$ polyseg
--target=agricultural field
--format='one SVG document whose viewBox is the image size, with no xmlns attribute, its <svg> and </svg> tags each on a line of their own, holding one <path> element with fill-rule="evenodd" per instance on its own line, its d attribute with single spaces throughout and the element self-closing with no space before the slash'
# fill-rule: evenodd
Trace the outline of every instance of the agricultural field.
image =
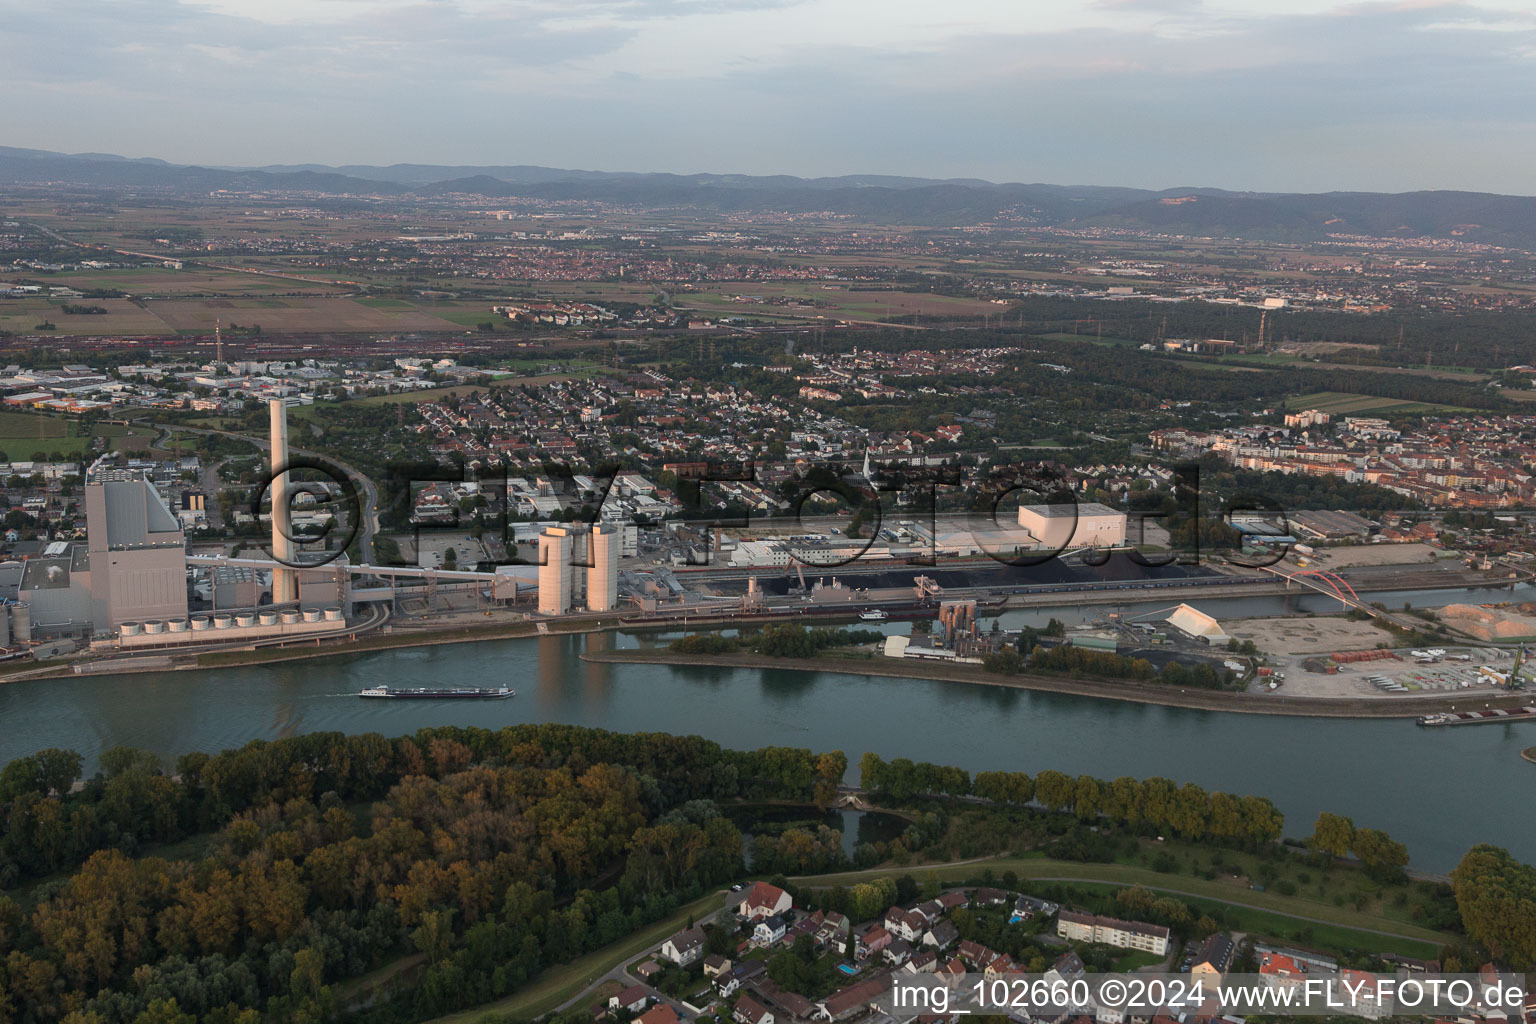
<svg viewBox="0 0 1536 1024">
<path fill-rule="evenodd" d="M 1461 407 L 1447 405 L 1340 392 L 1317 392 L 1289 399 L 1287 404 L 1292 408 L 1300 410 L 1314 409 L 1335 415 L 1363 415 L 1367 416 L 1455 411 Z"/>
<path fill-rule="evenodd" d="M 173 332 L 211 333 L 217 321 L 221 321 L 227 331 L 233 323 L 248 327 L 258 325 L 269 333 L 344 332 L 448 331 L 461 329 L 462 325 L 425 312 L 414 306 L 404 309 L 372 307 L 348 298 L 291 297 L 278 299 L 215 299 L 153 300 L 146 305 Z"/>
<path fill-rule="evenodd" d="M 986 300 L 921 292 L 890 291 L 882 289 L 806 284 L 778 285 L 750 282 L 729 290 L 689 292 L 685 290 L 673 293 L 672 298 L 678 308 L 707 314 L 771 318 L 807 318 L 884 320 L 907 316 L 938 316 L 977 317 L 997 315 L 1005 308 Z M 774 298 L 788 300 L 788 304 L 773 302 Z"/>
<path fill-rule="evenodd" d="M 142 266 L 97 270 L 67 271 L 38 276 L 14 275 L 29 282 L 70 288 L 84 292 L 95 290 L 116 290 L 132 296 L 221 295 L 249 295 L 335 293 L 341 286 L 321 282 L 309 283 L 288 278 L 207 268 L 193 264 L 179 270 L 158 266 Z M 99 303 L 98 299 L 77 299 L 72 302 Z"/>
<path fill-rule="evenodd" d="M 0 330 L 16 334 L 89 335 L 156 335 L 168 333 L 165 323 L 152 313 L 125 299 L 71 299 L 73 304 L 106 308 L 106 314 L 70 314 L 64 312 L 60 303 L 43 298 L 0 299 Z M 52 331 L 39 331 L 36 327 L 45 322 L 55 325 Z"/>
</svg>

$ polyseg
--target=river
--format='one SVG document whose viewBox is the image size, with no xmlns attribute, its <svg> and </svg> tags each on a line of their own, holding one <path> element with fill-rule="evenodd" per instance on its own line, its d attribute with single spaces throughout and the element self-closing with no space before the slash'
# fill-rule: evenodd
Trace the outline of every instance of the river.
<svg viewBox="0 0 1536 1024">
<path fill-rule="evenodd" d="M 1406 720 L 1350 720 L 1244 715 L 1151 706 L 948 682 L 768 670 L 589 664 L 577 658 L 586 645 L 631 647 L 652 640 L 619 633 L 541 637 L 403 649 L 225 670 L 39 680 L 0 685 L 0 763 L 46 746 L 76 749 L 91 761 L 112 745 L 127 744 L 170 757 L 189 750 L 216 750 L 317 729 L 402 735 L 425 725 L 454 724 L 493 728 L 520 722 L 561 722 L 620 730 L 695 733 L 735 747 L 785 745 L 844 750 L 854 767 L 865 750 L 981 770 L 994 769 L 1166 777 L 1215 789 L 1269 796 L 1287 816 L 1287 835 L 1305 836 L 1320 809 L 1351 815 L 1360 826 L 1379 827 L 1408 844 L 1416 868 L 1447 872 L 1471 843 L 1501 844 L 1526 861 L 1536 861 L 1536 768 L 1519 758 L 1519 750 L 1536 742 L 1536 725 L 1423 729 Z M 407 702 L 358 699 L 356 691 L 368 685 L 437 685 L 448 683 L 515 686 L 517 697 L 497 702 Z M 1396 605 L 1531 598 L 1504 591 L 1369 596 Z M 1005 626 L 1061 618 L 1077 622 L 1113 609 L 1037 608 L 1003 614 Z M 1279 598 L 1229 600 L 1213 610 L 1224 617 L 1278 612 Z M 1302 597 L 1303 608 L 1330 612 L 1337 603 Z M 1159 607 L 1127 604 L 1126 613 Z"/>
</svg>

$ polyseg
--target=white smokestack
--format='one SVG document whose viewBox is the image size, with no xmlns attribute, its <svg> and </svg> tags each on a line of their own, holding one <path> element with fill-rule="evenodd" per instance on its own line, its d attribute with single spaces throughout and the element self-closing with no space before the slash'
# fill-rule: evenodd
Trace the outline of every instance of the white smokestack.
<svg viewBox="0 0 1536 1024">
<path fill-rule="evenodd" d="M 289 458 L 285 400 L 272 398 L 269 402 L 270 424 L 270 471 L 273 475 L 271 486 L 272 506 L 272 552 L 276 559 L 289 562 L 294 560 L 290 511 L 286 472 L 280 474 L 276 471 L 287 464 Z M 298 584 L 296 571 L 289 568 L 275 568 L 273 572 L 272 597 L 274 605 L 298 601 Z"/>
</svg>

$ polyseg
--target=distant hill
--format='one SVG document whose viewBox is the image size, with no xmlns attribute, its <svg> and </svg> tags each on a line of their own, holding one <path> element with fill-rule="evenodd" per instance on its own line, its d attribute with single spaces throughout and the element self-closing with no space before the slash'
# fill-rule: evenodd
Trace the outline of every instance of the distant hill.
<svg viewBox="0 0 1536 1024">
<path fill-rule="evenodd" d="M 492 199 L 522 196 L 555 200 L 588 200 L 722 212 L 781 211 L 796 213 L 827 211 L 877 223 L 928 226 L 972 224 L 1003 216 L 1014 222 L 1053 226 L 1114 228 L 1200 236 L 1309 241 L 1339 234 L 1457 239 L 1536 249 L 1536 198 L 1457 192 L 1287 194 L 1239 192 L 1197 187 L 1154 191 L 1128 188 L 987 182 L 979 179 L 930 179 L 883 175 L 854 175 L 806 179 L 787 175 L 691 174 L 587 171 L 526 165 L 454 166 L 419 164 L 323 166 L 202 167 L 92 153 L 70 154 L 0 146 L 0 183 L 69 183 L 85 185 L 210 190 L 304 191 L 341 196 L 418 199 L 468 194 Z"/>
</svg>

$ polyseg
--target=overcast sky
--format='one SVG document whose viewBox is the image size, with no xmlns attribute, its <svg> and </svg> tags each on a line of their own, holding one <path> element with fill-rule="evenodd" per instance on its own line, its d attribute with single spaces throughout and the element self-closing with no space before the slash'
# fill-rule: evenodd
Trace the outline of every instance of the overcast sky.
<svg viewBox="0 0 1536 1024">
<path fill-rule="evenodd" d="M 1455 188 L 1536 195 L 1536 0 L 1467 3 L 1301 0 L 179 0 L 0 0 L 0 144 L 68 151 L 99 151 L 201 164 L 348 163 L 534 164 L 595 169 L 824 175 L 860 172 L 1156 187 L 1191 185 L 1263 190 Z"/>
</svg>

